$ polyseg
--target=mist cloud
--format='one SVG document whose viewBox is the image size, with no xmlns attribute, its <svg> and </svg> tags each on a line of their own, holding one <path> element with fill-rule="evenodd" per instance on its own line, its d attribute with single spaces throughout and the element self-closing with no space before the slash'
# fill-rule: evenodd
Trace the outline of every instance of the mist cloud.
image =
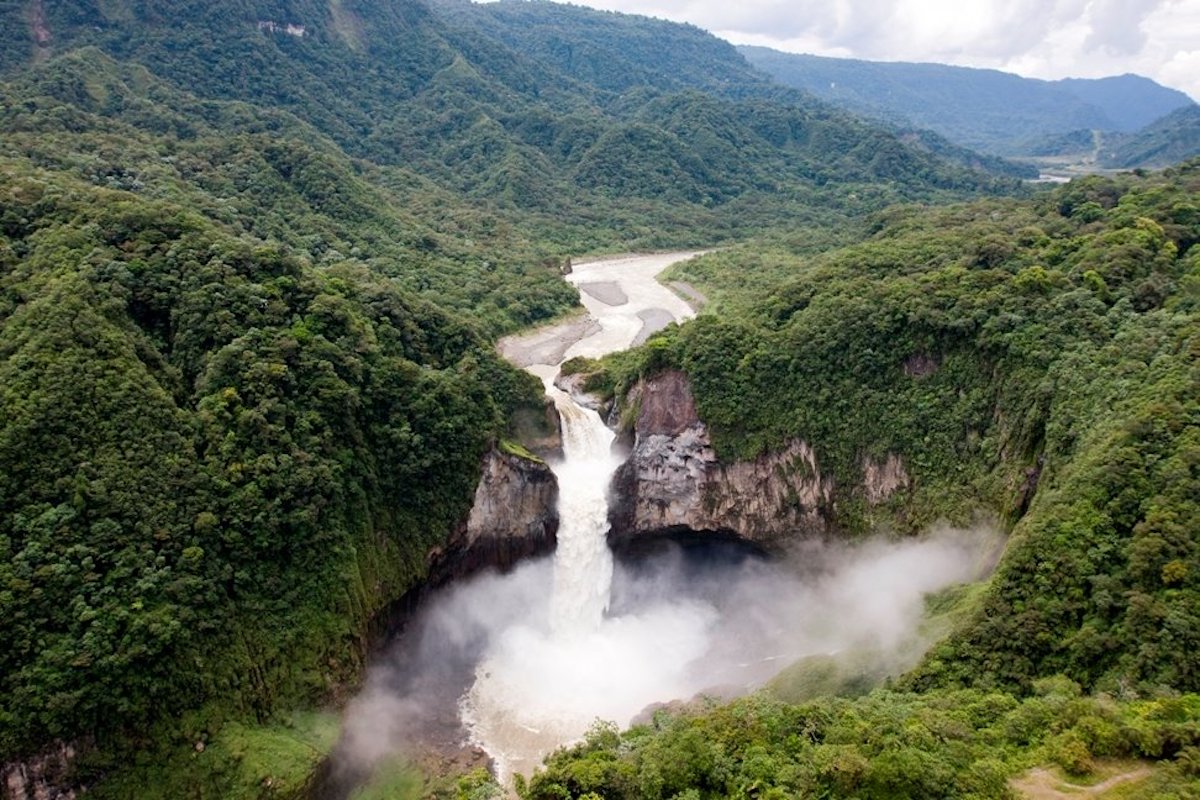
<svg viewBox="0 0 1200 800">
<path fill-rule="evenodd" d="M 553 746 L 580 737 L 597 718 L 625 725 L 650 704 L 706 694 L 731 695 L 752 690 L 788 664 L 806 656 L 867 649 L 894 671 L 908 667 L 919 655 L 917 628 L 926 594 L 951 584 L 978 579 L 993 562 L 1000 537 L 987 527 L 969 530 L 941 529 L 918 539 L 808 543 L 783 562 L 765 562 L 736 551 L 670 549 L 658 556 L 617 568 L 609 615 L 595 628 L 556 633 L 551 623 L 550 598 L 554 576 L 551 560 L 528 563 L 507 576 L 488 575 L 450 589 L 429 601 L 410 632 L 371 671 L 366 689 L 347 709 L 340 755 L 359 770 L 405 749 L 419 747 L 430 737 L 457 735 L 455 717 L 460 711 L 505 775 L 530 771 Z"/>
</svg>

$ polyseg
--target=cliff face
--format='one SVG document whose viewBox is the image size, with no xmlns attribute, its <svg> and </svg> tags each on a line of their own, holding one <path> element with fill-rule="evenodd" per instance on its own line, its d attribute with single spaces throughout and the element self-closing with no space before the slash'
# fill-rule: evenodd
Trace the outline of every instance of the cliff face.
<svg viewBox="0 0 1200 800">
<path fill-rule="evenodd" d="M 75 800 L 77 793 L 68 776 L 76 756 L 75 749 L 68 745 L 60 743 L 41 755 L 23 762 L 11 762 L 0 767 L 0 776 L 4 780 L 0 785 L 0 796 L 7 800 Z"/>
<path fill-rule="evenodd" d="M 494 448 L 485 455 L 482 475 L 476 490 L 473 506 L 466 522 L 452 534 L 445 547 L 431 553 L 431 581 L 438 583 L 464 576 L 490 566 L 505 571 L 522 559 L 550 552 L 554 549 L 559 520 L 557 509 L 558 487 L 556 478 L 546 463 Z"/>
<path fill-rule="evenodd" d="M 626 398 L 626 407 L 637 407 L 631 454 L 614 477 L 610 540 L 616 548 L 632 544 L 641 537 L 686 531 L 697 534 L 732 535 L 767 550 L 781 550 L 789 540 L 827 533 L 834 515 L 834 480 L 822 472 L 816 454 L 806 442 L 795 439 L 785 447 L 750 461 L 721 462 L 713 449 L 706 426 L 698 417 L 689 381 L 682 372 L 666 372 L 640 384 Z M 876 505 L 910 483 L 900 458 L 891 454 L 881 464 L 864 458 L 864 481 L 861 490 L 869 504 Z"/>
</svg>

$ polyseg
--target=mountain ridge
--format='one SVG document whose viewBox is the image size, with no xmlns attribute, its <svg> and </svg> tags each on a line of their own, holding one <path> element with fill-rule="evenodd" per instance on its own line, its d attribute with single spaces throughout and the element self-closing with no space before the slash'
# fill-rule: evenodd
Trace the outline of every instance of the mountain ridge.
<svg viewBox="0 0 1200 800">
<path fill-rule="evenodd" d="M 754 65 L 787 85 L 802 88 L 845 107 L 864 113 L 929 128 L 961 144 L 1001 155 L 1020 156 L 1026 139 L 1084 129 L 1132 132 L 1193 101 L 1186 94 L 1161 86 L 1144 77 L 1128 75 L 1097 79 L 1065 79 L 1053 81 L 1023 77 L 997 70 L 911 62 L 879 62 L 788 53 L 760 47 L 742 46 L 738 50 Z"/>
</svg>

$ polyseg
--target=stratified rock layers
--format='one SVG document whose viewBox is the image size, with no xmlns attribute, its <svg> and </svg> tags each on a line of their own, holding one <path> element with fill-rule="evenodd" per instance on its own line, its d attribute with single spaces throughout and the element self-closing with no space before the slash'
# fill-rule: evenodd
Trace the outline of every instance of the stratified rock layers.
<svg viewBox="0 0 1200 800">
<path fill-rule="evenodd" d="M 435 584 L 462 577 L 486 568 L 508 570 L 523 559 L 552 552 L 555 546 L 559 521 L 557 508 L 558 483 L 548 464 L 494 447 L 484 457 L 482 476 L 476 490 L 473 506 L 465 523 L 453 533 L 446 545 L 431 554 L 431 576 Z"/>
<path fill-rule="evenodd" d="M 804 440 L 795 439 L 782 448 L 745 461 L 722 462 L 713 450 L 707 428 L 698 416 L 689 381 L 683 373 L 670 370 L 640 383 L 625 399 L 626 408 L 636 408 L 631 455 L 614 477 L 610 510 L 610 542 L 619 549 L 643 537 L 683 532 L 735 537 L 768 551 L 780 550 L 791 540 L 827 533 L 834 518 L 835 484 L 832 477 L 823 473 L 813 450 Z M 870 505 L 876 505 L 910 483 L 900 457 L 890 454 L 881 465 L 864 458 L 864 485 L 858 489 Z"/>
</svg>

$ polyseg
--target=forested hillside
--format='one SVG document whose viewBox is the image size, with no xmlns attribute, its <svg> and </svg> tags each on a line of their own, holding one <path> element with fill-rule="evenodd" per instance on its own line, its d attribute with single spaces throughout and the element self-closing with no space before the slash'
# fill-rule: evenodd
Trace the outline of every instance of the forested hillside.
<svg viewBox="0 0 1200 800">
<path fill-rule="evenodd" d="M 1200 106 L 1193 104 L 1177 110 L 1134 134 L 1127 137 L 1119 137 L 1113 142 L 1106 141 L 1101 152 L 1101 163 L 1108 167 L 1123 168 L 1138 167 L 1163 168 L 1200 154 Z"/>
<path fill-rule="evenodd" d="M 930 199 L 953 192 L 1000 188 L 994 181 L 898 141 L 894 136 L 805 96 L 774 89 L 775 99 L 760 97 L 764 82 L 729 45 L 689 27 L 609 14 L 605 35 L 595 36 L 594 11 L 547 4 L 503 4 L 504 8 L 449 8 L 435 13 L 414 0 L 372 4 L 279 3 L 249 7 L 230 2 L 185 4 L 167 12 L 152 2 L 90 3 L 78 1 L 44 6 L 42 28 L 30 25 L 23 3 L 7 7 L 4 26 L 13 40 L 3 62 L 11 75 L 28 65 L 38 29 L 46 33 L 40 59 L 91 43 L 118 60 L 142 63 L 156 76 L 203 99 L 237 100 L 290 112 L 325 133 L 351 156 L 416 172 L 446 189 L 536 220 L 542 240 L 572 247 L 594 247 L 603 227 L 622 229 L 609 239 L 644 239 L 649 247 L 684 242 L 680 229 L 728 235 L 748 223 L 744 206 L 752 203 L 758 223 L 768 210 L 778 219 L 799 207 L 819 205 L 834 213 L 854 213 L 899 199 Z M 588 55 L 567 63 L 553 54 L 559 30 L 577 30 L 585 25 Z M 506 17 L 523 15 L 521 40 L 514 42 Z M 635 81 L 638 91 L 626 92 L 612 77 Z"/>
<path fill-rule="evenodd" d="M 356 672 L 370 617 L 422 577 L 426 555 L 467 512 L 485 446 L 506 432 L 508 418 L 521 403 L 538 403 L 537 383 L 497 360 L 485 324 L 471 325 L 444 309 L 457 304 L 495 312 L 488 324 L 507 328 L 522 321 L 494 310 L 506 298 L 499 287 L 483 299 L 445 290 L 443 308 L 422 299 L 406 284 L 464 282 L 456 256 L 393 242 L 373 260 L 327 251 L 319 265 L 286 238 L 337 233 L 337 223 L 316 214 L 314 229 L 274 211 L 300 201 L 263 159 L 309 156 L 308 168 L 319 170 L 319 157 L 281 144 L 180 148 L 157 176 L 94 157 L 110 146 L 140 164 L 135 133 L 119 139 L 99 128 L 50 141 L 42 134 L 6 134 L 6 144 L 29 143 L 30 156 L 4 155 L 0 231 L 0 573 L 2 621 L 0 747 L 7 756 L 30 752 L 54 738 L 92 737 L 110 747 L 173 744 L 206 728 L 174 729 L 182 712 L 208 706 L 215 717 L 266 719 L 277 704 L 317 697 Z M 231 198 L 199 189 L 207 178 L 224 189 L 225 168 L 276 180 Z M 548 279 L 534 297 L 552 312 L 573 300 Z M 504 284 L 519 304 L 521 281 L 515 273 Z M 192 182 L 172 184 L 178 169 L 191 171 Z M 336 189 L 353 195 L 352 180 Z"/>
<path fill-rule="evenodd" d="M 655 369 L 682 368 L 696 387 L 697 407 L 724 458 L 749 457 L 803 438 L 840 487 L 838 521 L 852 531 L 883 522 L 915 530 L 940 517 L 967 521 L 981 508 L 992 508 L 1014 527 L 1005 553 L 986 590 L 958 598 L 956 630 L 892 688 L 918 692 L 789 706 L 762 698 L 716 709 L 693 708 L 622 735 L 600 729 L 582 746 L 556 757 L 524 796 L 726 796 L 752 790 L 846 797 L 1009 797 L 1008 778 L 1037 763 L 1056 763 L 1069 774 L 1089 775 L 1100 758 L 1165 760 L 1134 797 L 1196 797 L 1195 757 L 1200 740 L 1200 556 L 1195 533 L 1200 527 L 1200 259 L 1200 162 L 1157 175 L 1081 179 L 1033 202 L 991 202 L 941 209 L 895 208 L 879 216 L 863 242 L 814 256 L 782 241 L 730 249 L 683 266 L 678 274 L 714 294 L 720 311 L 652 339 L 639 351 L 609 360 L 603 381 L 619 392 Z M 902 458 L 913 478 L 909 492 L 883 509 L 869 507 L 856 494 L 865 455 L 881 461 L 888 453 Z"/>
<path fill-rule="evenodd" d="M 732 249 L 687 266 L 683 275 L 718 295 L 723 310 L 653 341 L 642 358 L 683 368 L 696 385 L 699 411 L 711 428 L 719 452 L 750 457 L 799 436 L 810 443 L 841 486 L 856 486 L 862 455 L 900 454 L 911 467 L 915 488 L 894 511 L 912 526 L 983 505 L 997 509 L 1018 524 L 978 631 L 926 665 L 923 680 L 946 679 L 1022 688 L 1043 675 L 1063 671 L 1086 687 L 1200 689 L 1200 664 L 1191 648 L 1175 648 L 1159 637 L 1200 634 L 1194 579 L 1200 572 L 1191 532 L 1199 522 L 1191 468 L 1197 409 L 1195 345 L 1200 166 L 1195 163 L 1160 176 L 1081 179 L 1032 204 L 1005 201 L 935 210 L 895 209 L 878 218 L 875 232 L 860 244 L 812 257 L 795 256 L 783 248 Z M 847 497 L 844 522 L 856 524 L 854 497 Z M 1185 628 L 1169 633 L 1153 621 L 1176 620 Z M 761 276 L 753 286 L 737 277 L 747 272 Z M 763 399 L 747 407 L 746 395 Z"/>
</svg>

